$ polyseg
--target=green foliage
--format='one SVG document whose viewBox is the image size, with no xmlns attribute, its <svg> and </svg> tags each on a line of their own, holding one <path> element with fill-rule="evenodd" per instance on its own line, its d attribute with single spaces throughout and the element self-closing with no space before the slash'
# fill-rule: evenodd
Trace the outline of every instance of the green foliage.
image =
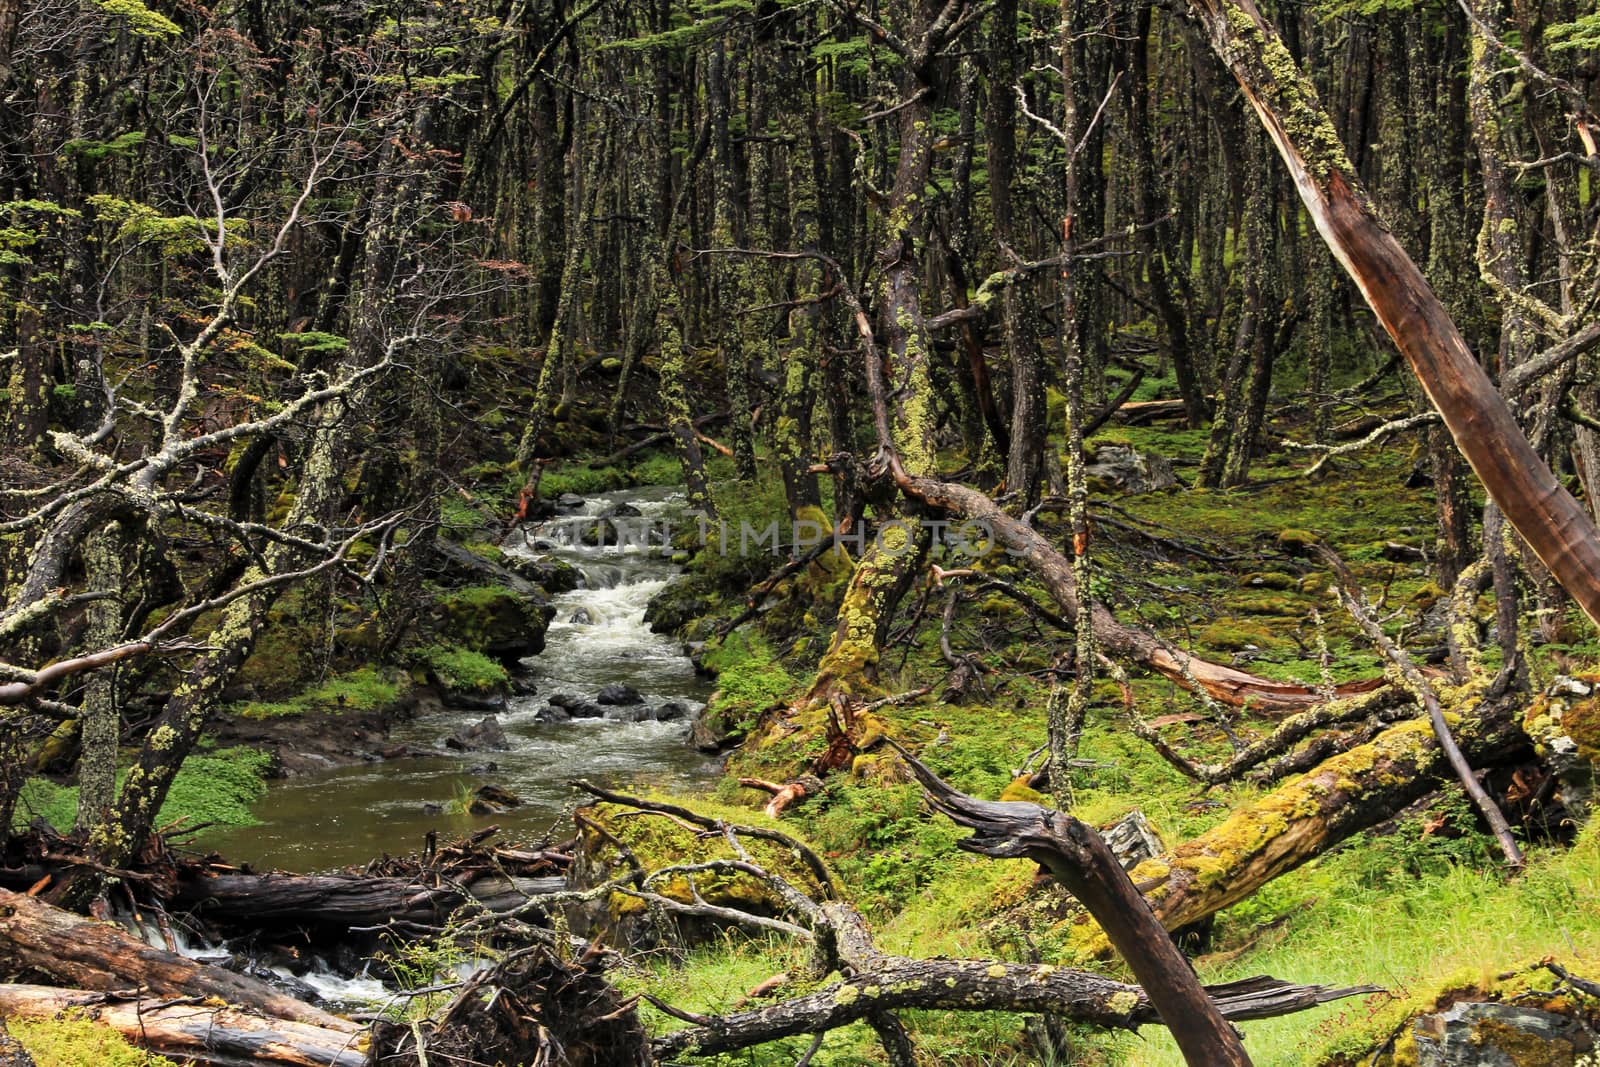
<svg viewBox="0 0 1600 1067">
<path fill-rule="evenodd" d="M 174 779 L 156 821 L 159 825 L 182 820 L 189 823 L 208 822 L 224 825 L 249 826 L 258 822 L 249 808 L 266 793 L 265 778 L 271 768 L 272 756 L 248 747 L 235 747 L 190 755 Z M 76 817 L 78 793 L 76 786 L 64 786 L 43 778 L 32 778 L 23 787 L 14 821 L 19 828 L 38 816 L 63 833 L 72 827 Z M 118 772 L 118 788 L 126 774 Z"/>
<path fill-rule="evenodd" d="M 618 467 L 593 468 L 581 460 L 547 467 L 539 480 L 539 490 L 541 498 L 552 499 L 564 493 L 589 495 L 613 491 L 627 487 L 628 482 L 626 473 Z"/>
<path fill-rule="evenodd" d="M 80 139 L 68 141 L 61 147 L 64 152 L 97 162 L 109 157 L 126 157 L 131 155 L 146 142 L 147 134 L 143 131 L 131 130 L 120 133 L 108 141 L 99 141 Z"/>
<path fill-rule="evenodd" d="M 318 331 L 306 331 L 297 333 L 279 333 L 278 340 L 283 343 L 294 346 L 304 353 L 312 355 L 338 355 L 348 350 L 349 340 L 341 335 Z"/>
<path fill-rule="evenodd" d="M 504 666 L 482 653 L 455 645 L 432 644 L 418 649 L 415 654 L 417 664 L 429 673 L 431 677 L 449 688 L 467 691 L 483 692 L 495 690 L 509 680 L 509 674 Z"/>
<path fill-rule="evenodd" d="M 468 939 L 458 934 L 453 921 L 436 935 L 408 941 L 388 932 L 382 935 L 390 947 L 375 954 L 374 961 L 388 970 L 394 984 L 404 991 L 416 993 L 447 980 L 463 965 L 492 960 L 499 955 L 497 951 L 477 938 Z M 444 990 L 401 999 L 387 1010 L 398 1019 L 424 1019 L 454 999 L 454 991 Z"/>
<path fill-rule="evenodd" d="M 833 60 L 845 71 L 855 74 L 866 74 L 870 69 L 871 43 L 864 34 L 844 40 L 826 40 L 818 43 L 812 47 L 812 57 L 820 60 Z M 888 54 L 880 50 L 880 55 Z"/>
<path fill-rule="evenodd" d="M 273 757 L 257 750 L 242 747 L 219 750 L 210 754 L 192 754 L 185 762 L 172 784 L 157 821 L 162 824 L 182 818 L 191 823 L 210 822 L 225 825 L 252 825 L 258 821 L 251 812 L 251 805 L 266 794 L 265 778 Z"/>
<path fill-rule="evenodd" d="M 459 494 L 452 491 L 441 495 L 439 499 L 440 523 L 446 536 L 459 540 L 477 533 L 490 524 L 491 517 L 481 505 L 462 499 Z"/>
<path fill-rule="evenodd" d="M 187 255 L 207 248 L 206 240 L 215 238 L 215 221 L 192 215 L 169 216 L 146 204 L 105 194 L 93 194 L 84 199 L 93 210 L 97 221 L 112 227 L 117 238 L 132 243 L 151 243 L 162 253 L 169 256 Z M 244 240 L 246 222 L 236 218 L 225 221 L 224 232 L 229 240 Z"/>
<path fill-rule="evenodd" d="M 800 683 L 783 665 L 762 636 L 741 629 L 705 652 L 703 664 L 718 674 L 718 689 L 706 711 L 729 729 L 749 730 L 760 713 L 780 702 L 798 689 Z"/>
<path fill-rule="evenodd" d="M 1572 22 L 1555 23 L 1546 28 L 1544 37 L 1551 51 L 1592 50 L 1600 49 L 1600 13 L 1589 13 L 1580 16 Z"/>
<path fill-rule="evenodd" d="M 837 854 L 836 869 L 855 894 L 856 903 L 869 911 L 883 913 L 902 908 L 913 894 L 971 863 L 955 846 L 967 833 L 945 819 L 930 819 L 924 811 L 921 788 L 910 783 L 864 787 L 838 776 L 831 780 L 822 798 L 805 814 L 809 835 L 830 855 Z"/>
<path fill-rule="evenodd" d="M 124 21 L 129 31 L 138 36 L 159 39 L 181 35 L 182 29 L 176 23 L 137 0 L 94 0 L 101 10 Z"/>
<path fill-rule="evenodd" d="M 83 1067 L 91 1064 L 97 1067 L 175 1067 L 172 1061 L 133 1046 L 118 1033 L 93 1021 L 80 1011 L 74 1009 L 52 1020 L 13 1017 L 6 1020 L 7 1029 L 31 1054 L 36 1067 Z"/>
<path fill-rule="evenodd" d="M 244 717 L 258 719 L 328 710 L 363 712 L 374 711 L 392 705 L 400 696 L 404 679 L 395 672 L 378 666 L 366 666 L 350 672 L 333 676 L 323 683 L 287 700 L 274 702 L 260 701 L 234 705 L 231 710 Z"/>
<path fill-rule="evenodd" d="M 618 987 L 627 995 L 646 991 L 665 1002 L 697 1013 L 716 1014 L 736 1010 L 751 988 L 780 972 L 791 977 L 781 991 L 784 996 L 804 994 L 822 983 L 807 978 L 807 947 L 792 939 L 768 938 L 752 939 L 741 931 L 727 930 L 712 943 L 694 948 L 677 964 L 663 954 L 648 956 L 639 971 L 618 973 Z M 812 1062 L 836 1067 L 862 1067 L 882 1063 L 874 1034 L 862 1024 L 830 1031 Z M 736 1053 L 694 1060 L 708 1067 L 794 1067 L 812 1041 L 808 1035 L 778 1041 Z M 686 1024 L 643 1000 L 638 1005 L 641 1018 L 652 1032 L 660 1033 L 683 1028 Z"/>
</svg>

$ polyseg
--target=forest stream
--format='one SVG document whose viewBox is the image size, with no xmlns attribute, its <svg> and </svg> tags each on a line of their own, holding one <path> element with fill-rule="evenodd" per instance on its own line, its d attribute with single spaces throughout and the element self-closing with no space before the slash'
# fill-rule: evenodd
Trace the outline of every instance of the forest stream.
<svg viewBox="0 0 1600 1067">
<path fill-rule="evenodd" d="M 682 491 L 656 486 L 595 496 L 567 513 L 513 535 L 504 547 L 508 553 L 558 556 L 582 571 L 581 587 L 551 598 L 555 611 L 544 652 L 523 662 L 537 692 L 511 696 L 500 718 L 510 749 L 446 754 L 443 738 L 483 718 L 485 711 L 448 708 L 402 723 L 393 740 L 442 754 L 338 768 L 274 782 L 255 810 L 259 825 L 217 828 L 197 841 L 236 862 L 306 872 L 365 863 L 379 856 L 414 851 L 431 828 L 448 837 L 497 823 L 509 834 L 536 835 L 556 829 L 572 802 L 571 778 L 615 782 L 641 775 L 679 785 L 716 775 L 717 765 L 687 744 L 688 724 L 711 690 L 673 637 L 653 634 L 644 620 L 646 605 L 679 570 L 653 544 L 583 545 L 577 537 L 584 521 L 625 503 L 641 513 L 630 521 L 640 529 L 672 515 L 683 503 Z M 599 718 L 578 718 L 558 723 L 542 721 L 539 714 L 551 695 L 567 693 L 592 699 L 601 687 L 616 682 L 634 687 L 651 707 L 674 701 L 688 705 L 692 715 L 673 721 L 618 722 Z M 485 783 L 507 789 L 522 800 L 522 806 L 493 816 L 470 816 L 462 810 L 470 792 Z"/>
</svg>

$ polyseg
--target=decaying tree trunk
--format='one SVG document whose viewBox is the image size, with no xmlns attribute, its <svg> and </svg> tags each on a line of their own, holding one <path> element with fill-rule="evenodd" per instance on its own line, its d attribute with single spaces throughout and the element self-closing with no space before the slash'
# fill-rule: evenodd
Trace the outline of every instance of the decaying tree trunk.
<svg viewBox="0 0 1600 1067">
<path fill-rule="evenodd" d="M 152 997 L 144 996 L 122 997 L 112 993 L 61 989 L 38 985 L 0 984 L 0 1017 L 51 1018 L 72 1010 L 121 1034 L 133 1044 L 170 1057 L 224 1067 L 254 1067 L 258 1065 L 282 1065 L 286 1067 L 363 1067 L 368 1064 L 366 1031 L 350 1023 L 340 1029 L 272 1018 L 186 996 Z"/>
<path fill-rule="evenodd" d="M 1200 920 L 1247 897 L 1269 881 L 1318 856 L 1337 843 L 1394 816 L 1453 775 L 1428 720 L 1416 719 L 1391 727 L 1369 743 L 1330 758 L 1300 778 L 1239 809 L 1216 828 L 1135 867 L 1130 874 L 1167 930 L 1174 930 Z M 1463 752 L 1479 768 L 1502 763 L 1526 751 L 1527 739 L 1515 722 L 1515 708 L 1500 704 L 1469 705 L 1450 718 Z"/>
<path fill-rule="evenodd" d="M 394 923 L 439 924 L 466 903 L 490 913 L 510 911 L 528 903 L 530 898 L 564 888 L 563 877 L 509 879 L 496 875 L 467 884 L 424 885 L 407 878 L 336 875 L 267 875 L 222 875 L 183 881 L 172 899 L 173 904 L 199 911 L 208 918 L 260 927 L 300 924 L 353 927 Z"/>
<path fill-rule="evenodd" d="M 0 962 L 10 974 L 40 974 L 80 989 L 104 992 L 137 988 L 153 994 L 172 997 L 215 997 L 235 1006 L 312 1027 L 353 1034 L 357 1025 L 280 993 L 262 982 L 146 945 L 113 924 L 86 919 L 26 895 L 0 890 Z"/>
</svg>

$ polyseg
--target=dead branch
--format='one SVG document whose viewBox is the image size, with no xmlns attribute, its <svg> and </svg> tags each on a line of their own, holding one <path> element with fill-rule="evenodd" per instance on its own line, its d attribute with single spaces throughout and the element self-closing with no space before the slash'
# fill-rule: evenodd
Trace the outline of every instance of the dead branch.
<svg viewBox="0 0 1600 1067">
<path fill-rule="evenodd" d="M 1456 777 L 1490 827 L 1510 868 L 1520 871 L 1526 862 L 1499 807 L 1482 787 L 1451 731 L 1434 690 L 1422 676 L 1409 656 L 1385 634 L 1381 626 L 1367 608 L 1353 576 L 1340 556 L 1324 546 L 1318 546 L 1318 554 L 1330 567 L 1338 579 L 1341 603 L 1373 645 L 1393 666 L 1401 683 L 1426 709 L 1437 741 Z"/>
</svg>

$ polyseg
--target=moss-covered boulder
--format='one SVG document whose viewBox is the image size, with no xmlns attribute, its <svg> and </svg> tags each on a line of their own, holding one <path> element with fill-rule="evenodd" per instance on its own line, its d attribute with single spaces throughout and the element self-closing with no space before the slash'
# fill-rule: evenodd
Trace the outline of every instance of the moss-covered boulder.
<svg viewBox="0 0 1600 1067">
<path fill-rule="evenodd" d="M 523 578 L 536 584 L 547 593 L 554 594 L 571 591 L 578 587 L 582 577 L 577 568 L 567 561 L 551 556 L 537 556 L 508 552 L 503 555 L 503 565 Z"/>
<path fill-rule="evenodd" d="M 468 587 L 443 593 L 436 599 L 432 622 L 435 633 L 449 642 L 507 663 L 544 651 L 546 630 L 554 612 L 543 595 L 535 591 L 517 591 L 503 586 L 486 585 Z"/>
<path fill-rule="evenodd" d="M 1586 1061 L 1595 1044 L 1582 1019 L 1529 1006 L 1479 1001 L 1456 1004 L 1440 1012 L 1419 1017 L 1413 1023 L 1409 1033 L 1417 1067 L 1571 1067 Z"/>
<path fill-rule="evenodd" d="M 1593 811 L 1595 779 L 1600 772 L 1600 676 L 1587 675 L 1579 677 L 1559 677 L 1529 705 L 1522 724 L 1540 755 L 1560 781 L 1560 801 L 1572 817 L 1584 819 Z"/>
<path fill-rule="evenodd" d="M 718 601 L 715 583 L 706 575 L 690 574 L 672 581 L 653 597 L 647 606 L 644 618 L 654 632 L 665 634 L 682 634 L 693 621 L 711 612 Z"/>
</svg>

